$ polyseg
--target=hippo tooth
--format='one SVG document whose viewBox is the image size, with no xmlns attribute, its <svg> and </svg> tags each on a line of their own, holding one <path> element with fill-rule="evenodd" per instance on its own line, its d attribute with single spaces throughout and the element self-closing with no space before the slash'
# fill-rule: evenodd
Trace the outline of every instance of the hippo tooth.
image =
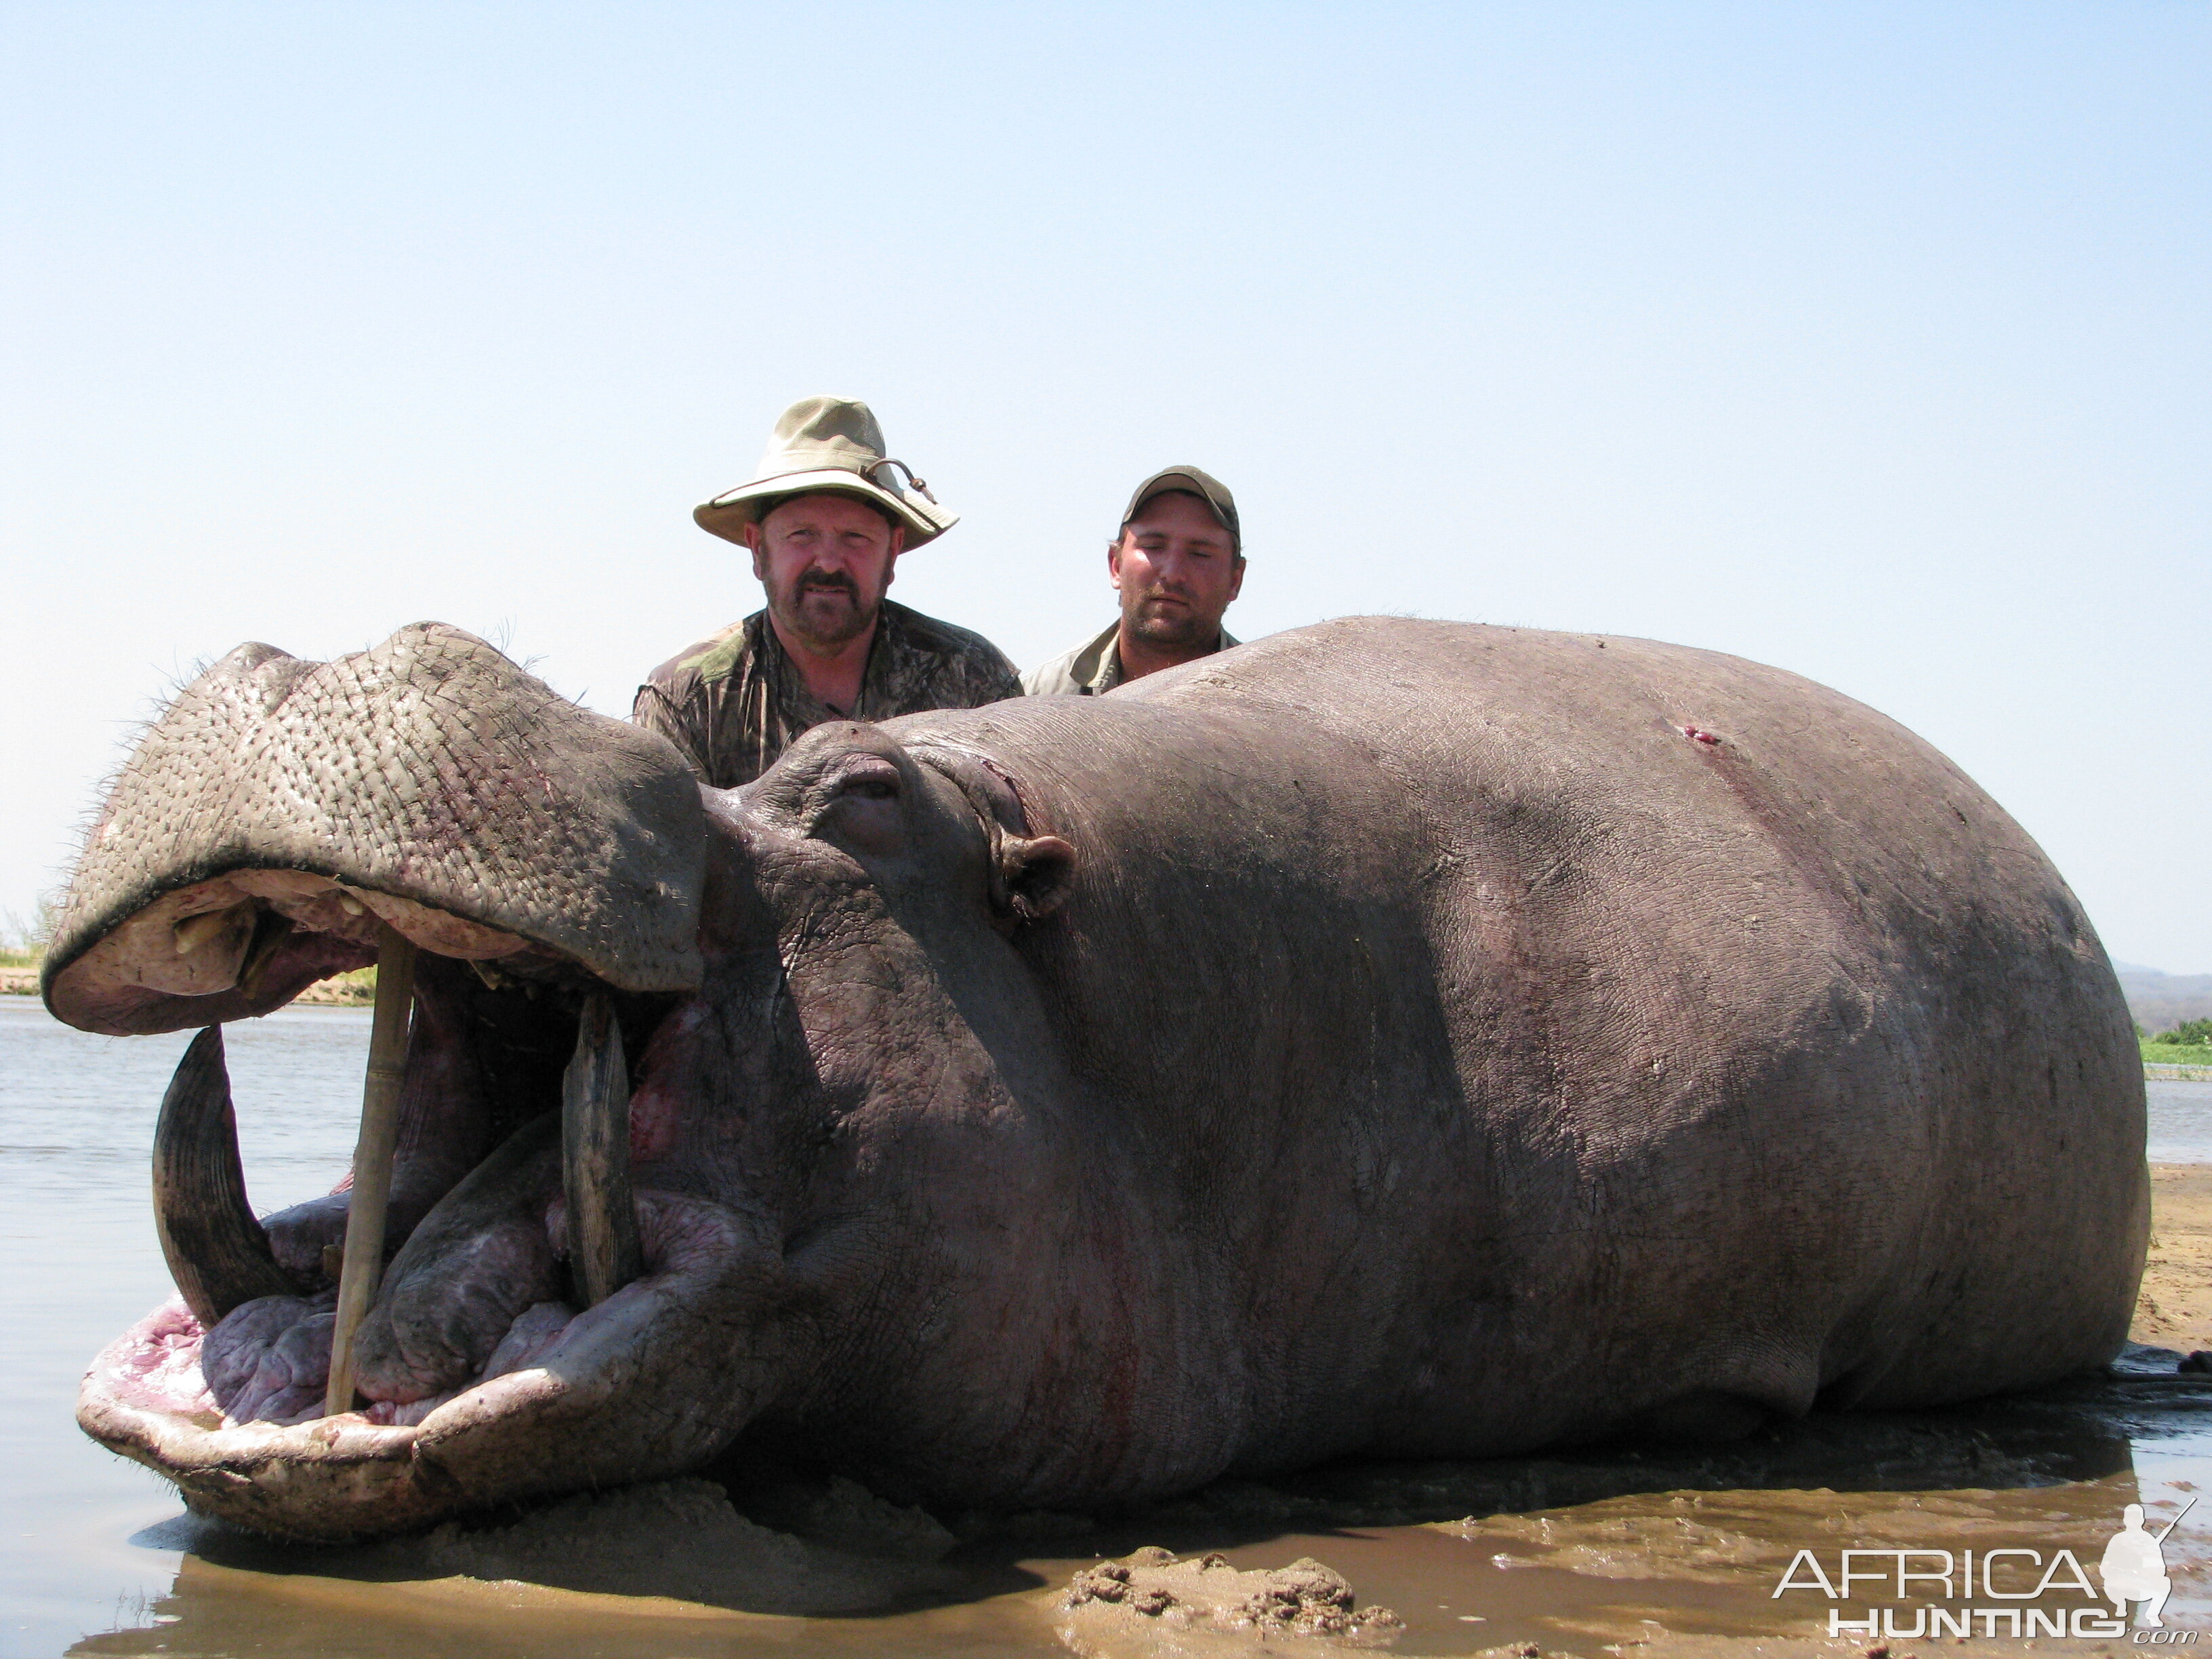
<svg viewBox="0 0 2212 1659">
<path fill-rule="evenodd" d="M 563 1167 L 569 1252 L 578 1293 L 586 1307 L 596 1305 L 641 1274 L 642 1261 L 629 1164 L 629 1086 L 620 1033 L 605 993 L 594 991 L 585 1000 L 574 1054 L 564 1076 L 562 1099 Z"/>
<path fill-rule="evenodd" d="M 265 1233 L 247 1202 L 220 1024 L 204 1030 L 187 1048 L 163 1099 L 155 1135 L 152 1181 L 157 1234 L 171 1273 L 188 1307 L 205 1327 L 211 1327 L 236 1307 L 261 1297 L 295 1295 L 297 1289 L 276 1265 Z"/>
<path fill-rule="evenodd" d="M 210 939 L 231 931 L 251 920 L 252 906 L 248 904 L 196 915 L 177 923 L 173 929 L 174 953 L 179 956 L 188 955 Z"/>
</svg>

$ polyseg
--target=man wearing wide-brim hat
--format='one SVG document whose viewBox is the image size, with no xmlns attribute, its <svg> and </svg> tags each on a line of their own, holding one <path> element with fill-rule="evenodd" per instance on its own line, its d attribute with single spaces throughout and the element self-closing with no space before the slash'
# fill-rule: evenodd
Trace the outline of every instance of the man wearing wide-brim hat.
<svg viewBox="0 0 2212 1659">
<path fill-rule="evenodd" d="M 1121 615 L 1113 625 L 1061 656 L 1030 670 L 1023 681 L 1027 693 L 1100 695 L 1120 684 L 1238 644 L 1222 625 L 1223 614 L 1240 591 L 1245 564 L 1234 496 L 1218 480 L 1193 465 L 1165 468 L 1144 480 L 1133 493 L 1107 555 L 1109 581 L 1120 595 Z"/>
<path fill-rule="evenodd" d="M 819 397 L 795 403 L 781 416 L 754 479 L 696 507 L 693 517 L 705 530 L 749 549 L 768 606 L 664 663 L 637 691 L 633 720 L 672 740 L 705 783 L 732 788 L 762 775 L 802 732 L 831 719 L 878 720 L 934 708 L 977 707 L 1021 693 L 1012 662 L 983 637 L 885 599 L 898 556 L 933 541 L 956 523 L 904 463 L 888 459 L 882 430 L 866 404 Z"/>
</svg>

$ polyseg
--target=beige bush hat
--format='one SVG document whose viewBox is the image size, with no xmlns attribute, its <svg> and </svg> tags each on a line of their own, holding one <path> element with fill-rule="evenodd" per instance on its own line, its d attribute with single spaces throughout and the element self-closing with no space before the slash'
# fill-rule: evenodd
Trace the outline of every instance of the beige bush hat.
<svg viewBox="0 0 2212 1659">
<path fill-rule="evenodd" d="M 881 426 L 865 402 L 817 396 L 795 402 L 778 418 L 766 453 L 750 481 L 695 507 L 694 519 L 703 529 L 732 542 L 743 543 L 742 529 L 784 497 L 825 492 L 851 495 L 886 512 L 907 530 L 905 546 L 909 550 L 930 541 L 958 521 L 957 516 L 938 507 L 921 478 L 902 462 L 887 458 Z M 892 468 L 905 474 L 908 487 L 901 489 Z"/>
</svg>

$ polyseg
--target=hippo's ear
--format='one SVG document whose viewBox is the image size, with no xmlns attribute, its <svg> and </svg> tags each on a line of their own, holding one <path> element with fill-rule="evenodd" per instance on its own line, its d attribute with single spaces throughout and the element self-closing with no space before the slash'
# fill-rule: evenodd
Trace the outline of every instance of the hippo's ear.
<svg viewBox="0 0 2212 1659">
<path fill-rule="evenodd" d="M 994 913 L 1017 924 L 1041 920 L 1060 906 L 1072 886 L 1077 860 L 1074 848 L 1064 839 L 1049 834 L 1030 837 L 1002 833 L 996 836 L 990 888 Z"/>
<path fill-rule="evenodd" d="M 910 745 L 908 752 L 945 775 L 961 789 L 981 822 L 988 842 L 988 883 L 994 918 L 1004 930 L 1044 918 L 1060 905 L 1071 886 L 1077 862 L 1075 849 L 1064 839 L 1049 834 L 1030 835 L 1028 814 L 1012 776 L 998 761 L 978 750 L 938 738 Z"/>
</svg>

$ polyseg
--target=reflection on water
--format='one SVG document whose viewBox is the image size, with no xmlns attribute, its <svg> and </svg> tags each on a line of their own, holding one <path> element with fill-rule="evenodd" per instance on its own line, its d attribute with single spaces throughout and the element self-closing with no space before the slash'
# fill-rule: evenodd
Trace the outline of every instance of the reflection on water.
<svg viewBox="0 0 2212 1659">
<path fill-rule="evenodd" d="M 0 1650 L 9 1655 L 627 1656 L 794 1654 L 1029 1655 L 1055 1653 L 1052 1605 L 1073 1570 L 1145 1544 L 1223 1553 L 1238 1567 L 1273 1567 L 1310 1553 L 1408 1621 L 1399 1653 L 1462 1653 L 1522 1640 L 1596 1656 L 1606 1644 L 1653 1632 L 1812 1633 L 1827 1610 L 1821 1597 L 1770 1594 L 1796 1549 L 2070 1547 L 2091 1567 L 2129 1501 L 2171 1516 L 2212 1474 L 2212 1382 L 2136 1376 L 1960 1413 L 1823 1419 L 1712 1454 L 1591 1454 L 1496 1463 L 1342 1466 L 1268 1483 L 1231 1482 L 1110 1526 L 1043 1516 L 962 1543 L 940 1560 L 871 1559 L 866 1538 L 808 1545 L 741 1518 L 700 1483 L 553 1510 L 520 1525 L 346 1551 L 284 1548 L 221 1532 L 185 1516 L 169 1486 L 85 1441 L 70 1419 L 76 1381 L 94 1351 L 168 1291 L 147 1206 L 146 1166 L 154 1112 L 185 1036 L 107 1041 L 59 1029 L 29 999 L 0 998 L 0 1216 L 9 1264 L 0 1281 L 10 1363 L 0 1375 L 0 1466 L 9 1470 L 10 1549 L 0 1553 Z M 368 1022 L 365 1011 L 293 1009 L 228 1032 L 246 1168 L 257 1208 L 270 1209 L 329 1188 L 349 1149 Z M 2212 1163 L 2212 1084 L 2152 1083 L 2153 1159 Z M 2212 1621 L 2212 1504 L 2168 1540 L 2172 1624 Z M 761 1613 L 776 1585 L 831 1618 Z M 778 1525 L 805 1525 L 750 1494 L 740 1501 Z"/>
<path fill-rule="evenodd" d="M 0 1651 L 31 1656 L 58 1653 L 80 1634 L 145 1620 L 143 1608 L 168 1591 L 179 1558 L 131 1546 L 133 1533 L 179 1511 L 173 1488 L 88 1442 L 73 1425 L 76 1384 L 88 1360 L 111 1337 L 171 1292 L 153 1229 L 147 1184 L 151 1132 L 163 1089 L 190 1034 L 132 1039 L 95 1038 L 58 1025 L 32 998 L 6 996 L 0 1000 L 0 1310 L 8 1363 L 0 1371 L 0 1468 L 6 1470 L 9 1549 L 0 1552 Z M 329 1189 L 349 1158 L 368 1024 L 363 1012 L 301 1008 L 230 1027 L 229 1048 L 252 1198 L 264 1211 Z"/>
</svg>

